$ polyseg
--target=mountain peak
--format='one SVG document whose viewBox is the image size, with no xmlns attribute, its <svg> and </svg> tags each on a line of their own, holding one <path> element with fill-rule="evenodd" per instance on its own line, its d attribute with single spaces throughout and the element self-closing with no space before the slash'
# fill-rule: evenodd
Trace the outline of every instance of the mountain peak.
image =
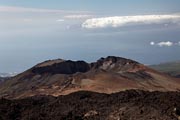
<svg viewBox="0 0 180 120">
<path fill-rule="evenodd" d="M 109 56 L 105 58 L 100 58 L 100 59 L 96 61 L 98 62 L 88 63 L 84 61 L 76 61 L 59 59 L 55 60 L 49 60 L 39 64 L 32 68 L 32 72 L 38 74 L 43 74 L 47 73 L 54 74 L 73 74 L 79 72 L 83 73 L 94 70 L 102 70 L 116 72 L 124 72 L 131 71 L 138 68 L 142 68 L 139 66 L 143 66 L 143 65 L 138 63 L 138 62 L 128 59 L 120 57 L 113 56 Z"/>
<path fill-rule="evenodd" d="M 36 65 L 36 67 L 43 67 L 50 66 L 54 64 L 60 63 L 66 61 L 63 59 L 56 59 L 54 60 L 48 60 L 43 62 Z"/>
<path fill-rule="evenodd" d="M 128 59 L 120 57 L 113 56 L 109 56 L 105 58 L 101 58 L 96 62 L 91 64 L 92 68 L 98 69 L 96 68 L 98 68 L 108 71 L 124 72 L 126 72 L 134 69 L 143 67 L 143 65 L 135 61 Z"/>
</svg>

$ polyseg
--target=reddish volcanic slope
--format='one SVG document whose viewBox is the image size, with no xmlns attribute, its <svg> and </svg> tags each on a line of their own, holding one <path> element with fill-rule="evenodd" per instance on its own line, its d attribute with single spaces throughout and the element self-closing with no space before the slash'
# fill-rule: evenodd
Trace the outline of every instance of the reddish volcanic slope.
<svg viewBox="0 0 180 120">
<path fill-rule="evenodd" d="M 83 61 L 76 61 L 57 59 L 59 60 L 52 60 L 46 61 L 37 65 L 30 69 L 0 84 L 0 97 L 13 98 L 21 98 L 38 95 L 51 95 L 55 96 L 64 95 L 74 92 L 83 90 L 96 92 L 103 93 L 112 93 L 132 89 L 137 89 L 151 91 L 178 91 L 180 88 L 180 80 L 176 78 L 171 77 L 167 75 L 156 71 L 145 66 L 144 65 L 132 60 L 119 57 L 109 56 L 110 57 L 100 59 L 96 62 L 92 63 L 87 63 Z"/>
</svg>

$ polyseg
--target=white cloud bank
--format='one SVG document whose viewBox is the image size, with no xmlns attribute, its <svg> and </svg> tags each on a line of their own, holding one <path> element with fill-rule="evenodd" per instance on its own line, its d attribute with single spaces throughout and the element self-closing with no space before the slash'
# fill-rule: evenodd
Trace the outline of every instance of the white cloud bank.
<svg viewBox="0 0 180 120">
<path fill-rule="evenodd" d="M 145 15 L 129 16 L 120 16 L 110 17 L 96 18 L 88 19 L 82 24 L 82 28 L 93 29 L 97 28 L 101 28 L 114 27 L 112 28 L 120 27 L 128 25 L 139 24 L 154 24 L 167 23 L 171 22 L 172 23 L 179 23 L 180 21 L 180 15 L 176 15 L 174 14 L 172 15 Z"/>
<path fill-rule="evenodd" d="M 152 41 L 151 43 L 150 41 L 150 45 L 155 46 L 155 45 L 161 47 L 168 47 L 175 46 L 179 45 L 180 47 L 180 41 L 176 43 L 174 43 L 170 41 L 164 41 L 157 43 L 156 43 Z"/>
<path fill-rule="evenodd" d="M 170 47 L 171 45 L 172 47 L 173 43 L 169 41 L 165 42 L 161 42 L 156 44 L 161 47 L 166 46 Z"/>
</svg>

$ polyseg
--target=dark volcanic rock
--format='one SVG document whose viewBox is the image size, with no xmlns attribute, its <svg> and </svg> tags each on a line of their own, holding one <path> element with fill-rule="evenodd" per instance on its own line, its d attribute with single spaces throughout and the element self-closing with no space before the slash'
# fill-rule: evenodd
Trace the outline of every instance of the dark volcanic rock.
<svg viewBox="0 0 180 120">
<path fill-rule="evenodd" d="M 73 61 L 67 60 L 69 61 L 59 62 L 61 63 L 56 63 L 52 65 L 43 67 L 34 67 L 32 70 L 33 73 L 40 74 L 48 73 L 55 74 L 73 74 L 79 72 L 84 72 L 82 73 L 89 71 L 90 69 L 90 68 L 89 64 L 83 61 Z"/>
<path fill-rule="evenodd" d="M 91 64 L 93 65 L 90 66 L 97 68 L 98 68 L 104 64 L 102 63 L 109 62 L 111 61 L 111 63 L 117 63 L 121 65 L 126 65 L 127 63 L 132 64 L 140 64 L 138 62 L 128 59 L 120 57 L 111 56 L 107 56 L 109 57 L 99 59 L 97 62 Z"/>
<path fill-rule="evenodd" d="M 180 78 L 180 75 L 178 75 L 174 77 Z"/>
<path fill-rule="evenodd" d="M 47 96 L 35 96 L 35 97 L 18 100 L 12 100 L 0 99 L 0 120 L 178 120 L 180 107 L 180 92 L 150 92 L 135 90 L 130 90 L 128 91 L 122 92 L 109 95 L 107 94 L 103 94 L 91 92 L 82 91 L 74 93 L 64 96 L 55 97 Z"/>
<path fill-rule="evenodd" d="M 0 77 L 0 83 L 1 83 L 6 80 L 10 79 L 10 77 Z"/>
</svg>

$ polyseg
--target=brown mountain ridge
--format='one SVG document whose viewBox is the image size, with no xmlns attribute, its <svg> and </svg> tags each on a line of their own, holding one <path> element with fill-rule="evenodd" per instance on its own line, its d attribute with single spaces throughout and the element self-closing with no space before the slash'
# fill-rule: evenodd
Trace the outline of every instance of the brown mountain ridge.
<svg viewBox="0 0 180 120">
<path fill-rule="evenodd" d="M 158 72 L 144 65 L 132 60 L 120 57 L 111 56 L 99 59 L 97 62 L 89 63 L 82 61 L 75 61 L 58 59 L 56 60 L 51 60 L 43 62 L 20 74 L 14 77 L 9 80 L 7 80 L 0 84 L 0 97 L 11 98 L 15 99 L 39 95 L 50 95 L 55 96 L 64 95 L 75 92 L 84 90 L 89 91 L 102 93 L 106 93 L 108 94 L 131 89 L 136 89 L 148 91 L 178 91 L 180 88 L 180 80 L 167 75 L 163 73 Z"/>
</svg>

